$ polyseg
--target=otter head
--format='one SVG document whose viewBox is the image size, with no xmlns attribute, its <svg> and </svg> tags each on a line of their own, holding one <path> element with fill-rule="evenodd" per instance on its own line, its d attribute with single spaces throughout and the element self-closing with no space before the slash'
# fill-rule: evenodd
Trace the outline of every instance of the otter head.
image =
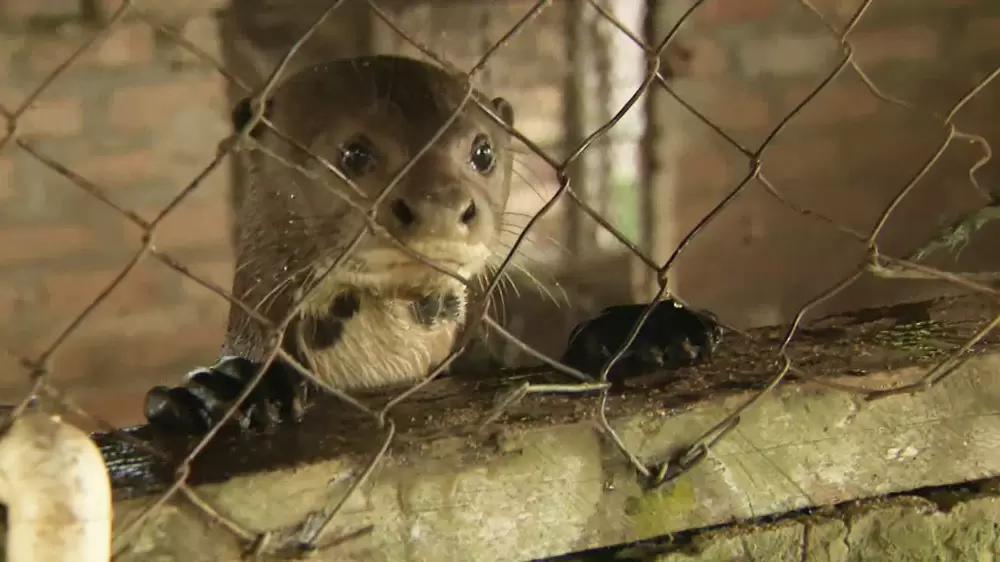
<svg viewBox="0 0 1000 562">
<path fill-rule="evenodd" d="M 375 207 L 375 222 L 405 246 L 465 280 L 482 272 L 491 255 L 508 199 L 513 163 L 510 134 L 475 103 L 476 98 L 509 125 L 513 125 L 513 108 L 502 98 L 489 99 L 475 91 L 461 108 L 468 91 L 465 81 L 438 67 L 405 57 L 373 56 L 341 60 L 307 68 L 284 80 L 267 101 L 265 115 L 274 128 L 259 125 L 251 133 L 259 146 L 249 154 L 249 186 L 238 211 L 239 265 L 254 272 L 238 276 L 233 292 L 253 305 L 279 299 L 275 292 L 287 277 L 302 274 L 314 279 L 324 272 L 318 291 L 327 302 L 346 287 L 375 297 L 419 302 L 436 295 L 438 302 L 460 303 L 455 318 L 464 317 L 465 290 L 461 282 L 421 262 L 384 237 L 367 234 L 338 267 L 328 270 L 366 224 L 364 213 L 409 162 L 418 157 Z M 242 103 L 233 114 L 234 125 L 241 129 L 250 116 L 248 103 Z M 314 155 L 328 163 L 353 182 L 351 186 Z"/>
</svg>

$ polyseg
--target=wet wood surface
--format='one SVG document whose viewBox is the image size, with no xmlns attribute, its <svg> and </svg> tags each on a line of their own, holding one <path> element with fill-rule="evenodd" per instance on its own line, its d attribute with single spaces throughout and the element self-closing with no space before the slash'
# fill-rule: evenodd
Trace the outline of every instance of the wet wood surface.
<svg viewBox="0 0 1000 562">
<path fill-rule="evenodd" d="M 847 384 L 865 384 L 867 374 L 918 365 L 931 365 L 959 346 L 1000 311 L 997 304 L 982 298 L 960 297 L 867 310 L 805 323 L 787 350 L 795 366 L 815 377 L 851 377 Z M 495 423 L 482 427 L 500 392 L 517 381 L 478 377 L 473 380 L 458 378 L 437 380 L 391 410 L 397 427 L 394 449 L 398 455 L 442 436 L 467 438 L 478 443 L 489 439 L 494 428 L 533 428 L 577 422 L 595 416 L 598 399 L 592 394 L 529 395 Z M 189 481 L 194 484 L 222 481 L 240 474 L 298 466 L 336 457 L 368 457 L 381 445 L 383 432 L 373 420 L 330 397 L 320 398 L 301 423 L 285 427 L 271 435 L 243 434 L 228 430 L 218 434 L 193 463 Z M 782 326 L 726 335 L 715 359 L 710 364 L 633 379 L 626 390 L 608 398 L 608 419 L 646 412 L 676 414 L 706 399 L 763 387 L 780 369 L 778 349 L 788 327 Z M 94 435 L 104 454 L 112 476 L 116 498 L 143 496 L 160 492 L 172 482 L 178 464 L 196 443 L 196 439 L 160 433 L 145 425 L 113 433 Z M 971 354 L 982 354 L 997 346 L 995 334 L 974 347 Z M 375 408 L 387 401 L 383 396 L 365 400 Z"/>
</svg>

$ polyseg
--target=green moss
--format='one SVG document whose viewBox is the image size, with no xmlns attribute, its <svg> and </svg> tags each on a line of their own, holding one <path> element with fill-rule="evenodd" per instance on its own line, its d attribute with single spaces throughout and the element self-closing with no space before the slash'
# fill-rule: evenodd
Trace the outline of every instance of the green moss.
<svg viewBox="0 0 1000 562">
<path fill-rule="evenodd" d="M 695 506 L 695 493 L 694 484 L 687 474 L 679 478 L 672 483 L 663 487 L 629 499 L 626 504 L 626 514 L 631 516 L 635 538 L 643 538 L 666 534 L 671 528 L 684 527 L 679 524 L 685 521 Z"/>
<path fill-rule="evenodd" d="M 939 358 L 951 351 L 949 346 L 940 341 L 951 334 L 940 323 L 932 321 L 922 321 L 904 324 L 899 324 L 873 334 L 874 342 L 882 346 L 902 351 L 919 361 L 927 361 Z"/>
</svg>

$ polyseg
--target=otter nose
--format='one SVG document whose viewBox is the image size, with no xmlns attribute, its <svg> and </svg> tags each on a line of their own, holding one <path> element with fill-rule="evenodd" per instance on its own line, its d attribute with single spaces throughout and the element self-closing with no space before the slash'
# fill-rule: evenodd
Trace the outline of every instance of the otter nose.
<svg viewBox="0 0 1000 562">
<path fill-rule="evenodd" d="M 409 237 L 465 238 L 475 231 L 481 219 L 481 212 L 475 201 L 467 191 L 457 188 L 446 190 L 442 193 L 400 197 L 391 201 L 389 208 L 394 225 L 399 234 Z"/>
</svg>

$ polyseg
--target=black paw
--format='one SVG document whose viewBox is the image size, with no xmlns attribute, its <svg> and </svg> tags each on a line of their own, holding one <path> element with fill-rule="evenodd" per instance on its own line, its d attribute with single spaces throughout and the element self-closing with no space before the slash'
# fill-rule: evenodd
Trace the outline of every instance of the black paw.
<svg viewBox="0 0 1000 562">
<path fill-rule="evenodd" d="M 183 385 L 175 387 L 156 386 L 147 393 L 145 403 L 145 414 L 150 424 L 169 430 L 197 434 L 205 433 L 217 423 L 256 374 L 259 365 L 244 358 L 226 357 L 211 367 L 196 370 L 188 374 Z M 244 430 L 268 432 L 285 422 L 301 419 L 306 398 L 307 384 L 301 376 L 289 367 L 275 361 L 252 392 L 228 421 Z"/>
<path fill-rule="evenodd" d="M 697 365 L 710 360 L 722 336 L 723 329 L 710 314 L 692 311 L 669 299 L 657 303 L 630 346 L 609 372 L 608 379 L 620 386 L 622 379 L 664 370 L 668 370 Z M 630 332 L 648 304 L 610 306 L 596 316 L 576 326 L 572 332 L 562 362 L 579 370 L 596 377 L 604 365 L 625 342 Z"/>
</svg>

